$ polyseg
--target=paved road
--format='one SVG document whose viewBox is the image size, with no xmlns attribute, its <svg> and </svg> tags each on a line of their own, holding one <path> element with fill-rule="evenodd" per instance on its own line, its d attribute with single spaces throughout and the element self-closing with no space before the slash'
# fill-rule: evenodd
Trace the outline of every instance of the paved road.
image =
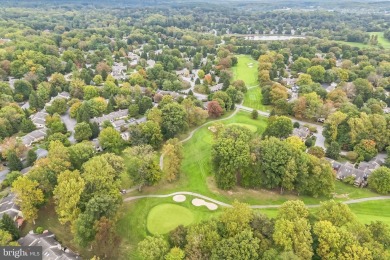
<svg viewBox="0 0 390 260">
<path fill-rule="evenodd" d="M 9 172 L 9 171 L 8 167 L 3 167 L 5 168 L 1 171 L 0 172 L 0 183 L 4 180 L 6 176 Z"/>
<path fill-rule="evenodd" d="M 68 110 L 65 114 L 61 116 L 61 119 L 66 126 L 67 130 L 71 132 L 71 136 L 67 139 L 73 144 L 77 142 L 76 141 L 74 137 L 74 128 L 77 123 L 78 122 L 74 119 L 70 117 L 70 115 L 69 108 Z"/>
<path fill-rule="evenodd" d="M 231 205 L 211 198 L 198 193 L 186 191 L 178 191 L 180 192 L 169 193 L 171 194 L 159 195 L 144 195 L 128 197 L 124 199 L 125 202 L 132 201 L 145 198 L 164 198 L 171 197 L 177 195 L 188 195 L 193 196 L 207 200 L 221 206 L 227 207 L 231 207 Z M 341 202 L 344 204 L 353 204 L 365 202 L 370 201 L 385 200 L 389 200 L 390 196 L 379 196 L 375 197 L 363 198 L 357 199 L 353 199 Z M 282 206 L 281 204 L 279 205 L 250 205 L 251 208 L 257 209 L 278 208 Z M 319 204 L 312 204 L 310 205 L 306 205 L 307 207 L 312 208 L 318 207 L 321 205 Z"/>
</svg>

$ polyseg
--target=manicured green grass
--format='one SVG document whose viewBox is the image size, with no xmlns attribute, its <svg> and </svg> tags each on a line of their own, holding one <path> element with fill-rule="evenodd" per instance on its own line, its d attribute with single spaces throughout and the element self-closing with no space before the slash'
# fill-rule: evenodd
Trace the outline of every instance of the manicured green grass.
<svg viewBox="0 0 390 260">
<path fill-rule="evenodd" d="M 184 207 L 174 204 L 166 203 L 158 205 L 151 209 L 148 215 L 147 220 L 147 228 L 150 233 L 155 234 L 165 234 L 174 229 L 180 225 L 187 226 L 194 221 L 194 217 L 192 212 L 188 209 Z"/>
<path fill-rule="evenodd" d="M 340 181 L 336 181 L 335 186 L 335 192 L 337 195 L 334 200 L 339 200 L 339 199 L 343 200 L 348 199 L 354 199 L 366 197 L 373 197 L 378 196 L 380 195 L 366 188 L 356 188 L 355 186 L 346 184 Z"/>
<path fill-rule="evenodd" d="M 384 33 L 382 32 L 374 32 L 370 34 L 373 35 L 377 35 L 378 37 L 378 43 L 383 46 L 383 47 L 387 49 L 388 48 L 390 48 L 390 41 L 384 37 Z"/>
<path fill-rule="evenodd" d="M 121 253 L 119 259 L 143 259 L 137 255 L 136 245 L 148 235 L 151 235 L 147 228 L 147 221 L 150 210 L 159 205 L 172 204 L 173 202 L 172 198 L 149 198 L 147 199 L 142 199 L 128 203 L 124 203 L 121 210 L 122 215 L 120 217 L 117 224 L 117 231 L 122 239 L 122 242 L 119 249 Z M 187 198 L 185 202 L 179 203 L 177 204 L 191 212 L 194 218 L 193 223 L 198 223 L 206 219 L 218 216 L 222 212 L 219 208 L 215 211 L 211 211 L 204 207 L 196 207 L 191 204 L 191 200 L 195 197 L 190 196 L 186 196 Z"/>
<path fill-rule="evenodd" d="M 232 68 L 233 76 L 233 80 L 243 80 L 245 83 L 247 87 L 254 86 L 258 86 L 258 62 L 248 55 L 240 55 L 236 56 L 239 62 L 233 67 Z"/>
<path fill-rule="evenodd" d="M 269 106 L 263 105 L 262 102 L 262 95 L 260 87 L 252 87 L 254 88 L 249 88 L 247 92 L 244 95 L 244 100 L 243 105 L 254 109 L 263 111 L 267 111 L 269 110 Z"/>
<path fill-rule="evenodd" d="M 372 35 L 377 35 L 378 37 L 378 42 L 383 48 L 388 49 L 390 48 L 390 41 L 385 38 L 383 32 L 373 32 L 369 34 Z M 336 41 L 336 42 L 344 44 L 347 44 L 354 47 L 365 48 L 375 48 L 378 46 L 375 46 L 363 43 L 355 42 Z"/>
<path fill-rule="evenodd" d="M 349 206 L 351 209 L 356 215 L 359 220 L 360 221 L 365 224 L 369 223 L 372 221 L 382 221 L 389 225 L 390 225 L 390 200 L 380 200 L 376 201 L 371 201 L 354 204 L 350 204 Z"/>
</svg>

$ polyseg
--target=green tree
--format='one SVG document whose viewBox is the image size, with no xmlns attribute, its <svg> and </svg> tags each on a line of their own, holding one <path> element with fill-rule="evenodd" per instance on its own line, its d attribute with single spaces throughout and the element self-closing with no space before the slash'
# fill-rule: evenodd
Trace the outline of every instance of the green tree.
<svg viewBox="0 0 390 260">
<path fill-rule="evenodd" d="M 175 136 L 175 135 L 184 131 L 188 128 L 187 119 L 187 114 L 183 107 L 180 104 L 176 103 L 171 103 L 166 105 L 161 109 L 162 113 L 162 118 L 161 129 L 163 134 L 165 138 L 171 138 Z"/>
<path fill-rule="evenodd" d="M 128 165 L 127 170 L 135 185 L 139 185 L 140 191 L 144 185 L 153 185 L 157 183 L 162 177 L 162 173 L 159 166 L 155 161 L 155 153 L 153 149 L 150 145 L 142 145 L 125 149 L 124 153 L 127 157 Z"/>
<path fill-rule="evenodd" d="M 4 230 L 0 229 L 0 246 L 7 246 L 11 245 L 12 242 L 10 242 L 14 239 L 12 239 L 12 235 L 8 232 Z"/>
<path fill-rule="evenodd" d="M 336 142 L 331 142 L 329 146 L 326 151 L 326 156 L 332 159 L 338 160 L 337 159 L 339 158 L 341 150 L 340 145 Z"/>
<path fill-rule="evenodd" d="M 168 181 L 172 181 L 178 178 L 183 157 L 183 151 L 182 153 L 183 148 L 181 142 L 176 138 L 172 139 L 169 139 L 166 143 L 163 148 L 164 157 L 169 161 L 165 164 L 164 171 L 167 177 Z"/>
<path fill-rule="evenodd" d="M 218 187 L 224 189 L 229 189 L 235 186 L 238 175 L 242 174 L 249 165 L 250 156 L 250 150 L 249 143 L 251 135 L 250 131 L 246 128 L 236 126 L 232 126 L 227 128 L 212 147 L 212 158 L 214 167 L 216 171 L 215 176 Z"/>
<path fill-rule="evenodd" d="M 80 211 L 78 206 L 81 194 L 83 191 L 85 184 L 83 179 L 82 179 L 78 170 L 72 171 L 67 170 L 58 175 L 57 181 L 58 183 L 53 192 L 54 197 L 56 205 L 56 210 L 59 220 L 61 224 L 69 223 L 73 224 L 77 218 Z"/>
<path fill-rule="evenodd" d="M 251 113 L 252 120 L 253 119 L 257 119 L 259 115 L 258 111 L 254 109 L 253 109 Z"/>
<path fill-rule="evenodd" d="M 3 214 L 0 224 L 0 229 L 5 231 L 12 235 L 12 240 L 17 240 L 20 236 L 20 232 L 18 228 L 16 227 L 15 222 L 9 215 L 5 214 Z"/>
<path fill-rule="evenodd" d="M 30 149 L 27 154 L 27 162 L 28 166 L 32 166 L 37 159 L 37 155 L 35 151 L 32 149 Z"/>
<path fill-rule="evenodd" d="M 35 224 L 35 220 L 38 216 L 38 207 L 44 200 L 43 191 L 37 186 L 39 186 L 38 182 L 30 180 L 25 176 L 23 176 L 14 181 L 12 185 L 12 190 L 16 195 L 18 199 L 18 204 L 21 208 L 22 213 L 23 211 L 23 216 L 26 221 L 33 221 Z"/>
<path fill-rule="evenodd" d="M 320 83 L 324 81 L 325 72 L 325 68 L 320 65 L 316 65 L 318 66 L 313 66 L 307 69 L 307 72 L 315 82 L 320 82 Z"/>
<path fill-rule="evenodd" d="M 373 158 L 378 154 L 378 150 L 377 150 L 375 141 L 371 140 L 363 139 L 354 147 L 354 151 L 359 155 L 358 160 L 359 161 L 369 161 Z"/>
<path fill-rule="evenodd" d="M 183 260 L 185 257 L 185 252 L 181 249 L 177 247 L 173 247 L 165 257 L 165 260 Z"/>
<path fill-rule="evenodd" d="M 235 235 L 235 236 L 223 239 L 218 242 L 212 251 L 211 259 L 215 260 L 220 259 L 242 259 L 249 260 L 258 258 L 258 254 L 259 244 L 260 240 L 252 235 L 254 234 L 249 230 L 245 230 Z"/>
<path fill-rule="evenodd" d="M 75 125 L 74 132 L 75 130 L 74 136 L 77 141 L 80 142 L 84 140 L 88 140 L 90 139 L 92 135 L 92 131 L 89 124 L 85 122 L 82 122 Z"/>
<path fill-rule="evenodd" d="M 9 150 L 7 153 L 8 167 L 10 171 L 21 171 L 19 170 L 23 169 L 23 165 L 19 158 L 14 150 Z"/>
<path fill-rule="evenodd" d="M 249 228 L 249 225 L 253 218 L 254 217 L 252 209 L 250 208 L 248 204 L 237 202 L 239 201 L 234 201 L 231 208 L 226 208 L 223 212 L 219 217 L 220 222 L 223 224 L 225 232 L 227 233 L 227 236 L 232 237 L 239 234 L 239 233 L 243 232 Z"/>
<path fill-rule="evenodd" d="M 107 127 L 102 130 L 99 135 L 99 141 L 102 147 L 108 151 L 110 152 L 119 153 L 121 148 L 123 144 L 123 140 L 120 135 L 115 129 L 111 127 Z"/>
<path fill-rule="evenodd" d="M 138 251 L 141 257 L 146 260 L 163 260 L 165 255 L 167 254 L 169 250 L 169 246 L 165 239 L 161 236 L 147 236 L 145 239 L 138 244 Z"/>
<path fill-rule="evenodd" d="M 62 115 L 66 112 L 68 108 L 67 105 L 67 100 L 63 98 L 58 98 L 54 100 L 53 100 L 51 104 L 52 105 L 47 106 L 46 109 L 47 112 L 52 115 L 56 113 Z"/>
<path fill-rule="evenodd" d="M 282 116 L 277 116 L 269 118 L 269 122 L 263 134 L 263 136 L 273 136 L 279 138 L 286 138 L 290 135 L 292 134 L 293 128 L 292 121 L 288 117 Z"/>
<path fill-rule="evenodd" d="M 376 191 L 377 192 L 383 194 L 388 194 L 390 191 L 390 168 L 388 168 L 384 166 L 381 167 L 373 171 L 369 177 L 368 180 L 369 187 Z"/>
<path fill-rule="evenodd" d="M 355 216 L 354 215 L 348 206 L 340 202 L 337 202 L 333 200 L 322 202 L 318 212 L 317 213 L 319 220 L 323 221 L 327 221 L 331 222 L 333 226 L 339 227 L 343 226 L 355 220 Z"/>
<path fill-rule="evenodd" d="M 77 169 L 81 169 L 82 165 L 95 155 L 95 151 L 93 145 L 89 142 L 86 141 L 72 145 L 68 150 L 69 150 L 69 158 L 73 168 Z"/>
</svg>

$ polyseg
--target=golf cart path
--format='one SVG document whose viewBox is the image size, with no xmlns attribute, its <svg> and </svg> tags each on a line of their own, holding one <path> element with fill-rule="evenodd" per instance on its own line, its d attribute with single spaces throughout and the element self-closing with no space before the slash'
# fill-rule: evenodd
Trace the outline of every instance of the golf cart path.
<svg viewBox="0 0 390 260">
<path fill-rule="evenodd" d="M 198 193 L 186 191 L 178 191 L 180 192 L 169 193 L 171 194 L 159 195 L 144 195 L 128 197 L 124 199 L 124 203 L 125 202 L 146 198 L 165 198 L 172 197 L 176 195 L 188 195 L 193 196 L 207 200 L 221 206 L 227 207 L 231 207 L 231 205 L 211 198 Z M 347 204 L 352 204 L 370 201 L 385 200 L 390 200 L 390 196 L 376 196 L 378 197 L 373 197 L 354 199 L 343 201 L 340 203 Z M 278 208 L 282 206 L 280 205 L 250 205 L 250 207 L 255 209 Z M 312 208 L 318 207 L 321 205 L 319 204 L 312 204 L 310 205 L 306 205 L 307 207 Z"/>
</svg>

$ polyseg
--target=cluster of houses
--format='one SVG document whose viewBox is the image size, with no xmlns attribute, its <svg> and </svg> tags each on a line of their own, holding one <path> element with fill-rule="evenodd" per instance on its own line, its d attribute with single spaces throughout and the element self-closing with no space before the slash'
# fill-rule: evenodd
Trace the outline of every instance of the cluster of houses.
<svg viewBox="0 0 390 260">
<path fill-rule="evenodd" d="M 42 246 L 42 260 L 72 260 L 81 259 L 81 257 L 67 248 L 62 246 L 55 238 L 54 234 L 49 231 L 44 231 L 43 234 L 36 234 L 31 231 L 31 232 L 24 237 L 20 238 L 17 242 L 22 246 Z M 16 203 L 16 198 L 14 194 L 10 193 L 9 195 L 3 198 L 0 202 L 0 218 L 2 218 L 5 214 L 9 216 L 14 222 L 19 229 L 23 223 L 23 216 L 22 212 L 19 207 Z"/>
<path fill-rule="evenodd" d="M 374 159 L 368 162 L 361 162 L 356 166 L 349 162 L 341 163 L 331 159 L 327 158 L 327 159 L 331 164 L 336 174 L 336 178 L 339 180 L 343 180 L 348 177 L 352 176 L 354 179 L 354 185 L 358 187 L 366 187 L 368 183 L 368 176 L 376 169 L 383 165 L 384 161 L 380 159 Z"/>
</svg>

